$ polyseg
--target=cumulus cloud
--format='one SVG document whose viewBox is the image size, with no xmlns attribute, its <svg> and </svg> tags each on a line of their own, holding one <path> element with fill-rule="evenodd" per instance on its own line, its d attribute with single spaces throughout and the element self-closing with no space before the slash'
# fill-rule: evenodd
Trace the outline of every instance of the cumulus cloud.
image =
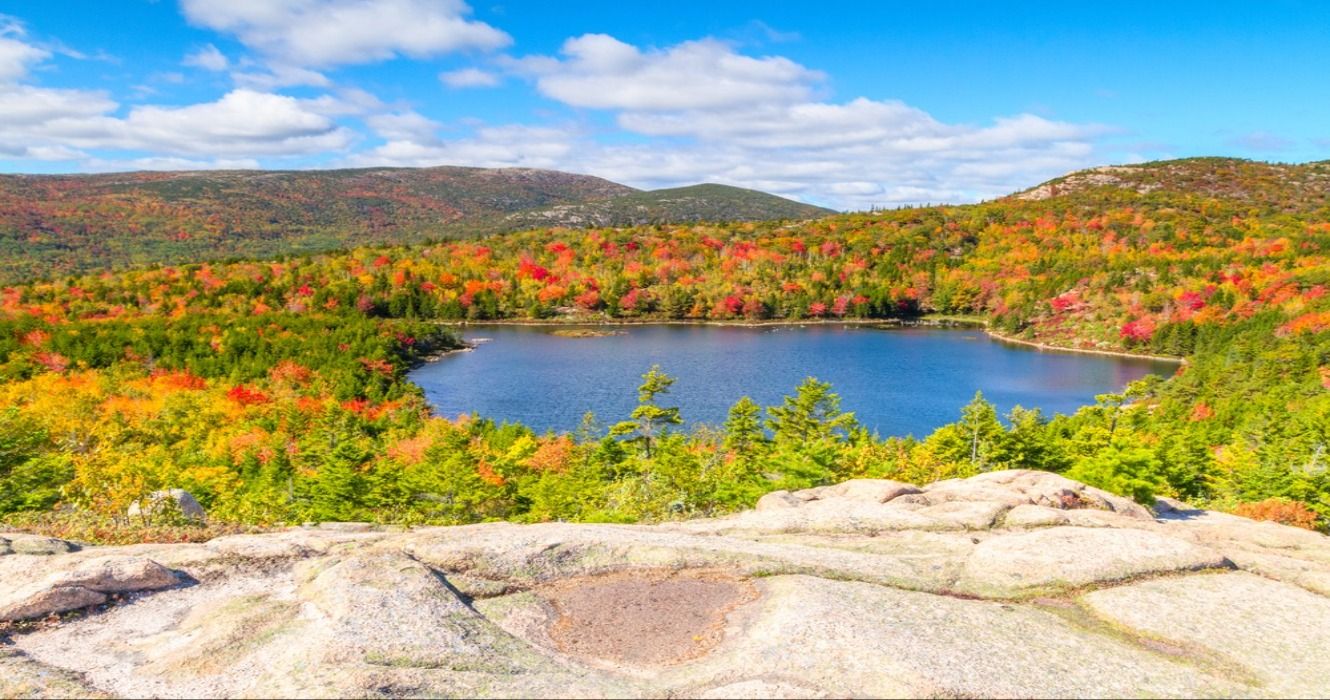
<svg viewBox="0 0 1330 700">
<path fill-rule="evenodd" d="M 685 42 L 665 49 L 644 51 L 605 34 L 589 34 L 567 40 L 562 47 L 560 59 L 531 60 L 517 64 L 536 76 L 536 87 L 547 96 L 576 107 L 646 111 L 705 110 L 763 103 L 783 103 L 808 98 L 812 86 L 824 76 L 783 57 L 750 57 L 735 53 L 729 45 L 712 39 Z"/>
<path fill-rule="evenodd" d="M 217 72 L 226 70 L 229 65 L 229 60 L 216 46 L 209 44 L 186 56 L 182 61 L 183 65 L 200 68 L 205 70 Z"/>
<path fill-rule="evenodd" d="M 234 90 L 215 101 L 180 107 L 146 105 L 133 107 L 123 119 L 111 115 L 120 106 L 101 92 L 18 86 L 0 93 L 0 143 L 25 144 L 31 157 L 51 160 L 79 156 L 73 149 L 93 150 L 150 151 L 162 157 L 197 156 L 237 158 L 310 154 L 342 150 L 352 143 L 354 134 L 295 98 L 243 89 Z"/>
<path fill-rule="evenodd" d="M 23 25 L 18 20 L 4 15 L 0 15 L 0 84 L 16 81 L 26 76 L 31 66 L 50 57 L 50 52 L 44 49 L 23 41 L 26 31 Z"/>
<path fill-rule="evenodd" d="M 423 58 L 461 50 L 492 50 L 507 46 L 512 40 L 507 34 L 483 22 L 469 19 L 470 9 L 462 0 L 181 0 L 184 15 L 192 24 L 234 35 L 247 46 L 279 65 L 317 67 L 374 62 L 401 56 Z"/>
<path fill-rule="evenodd" d="M 344 164 L 353 167 L 385 166 L 408 167 L 425 167 L 441 165 L 463 165 L 477 167 L 520 167 L 550 169 L 577 170 L 580 149 L 595 148 L 594 144 L 581 142 L 572 131 L 557 127 L 536 127 L 520 125 L 480 127 L 470 137 L 444 141 L 431 136 L 424 138 L 404 132 L 393 134 L 398 137 L 370 150 L 352 155 Z"/>
<path fill-rule="evenodd" d="M 550 168 L 592 174 L 644 188 L 670 187 L 708 181 L 757 189 L 845 210 L 930 202 L 964 202 L 996 197 L 1026 187 L 1034 182 L 1087 165 L 1094 159 L 1094 148 L 1087 140 L 1058 140 L 1065 135 L 1089 136 L 1057 122 L 1046 122 L 1047 134 L 1042 136 L 1031 119 L 1022 117 L 982 126 L 961 126 L 927 122 L 942 135 L 824 144 L 815 139 L 811 144 L 774 146 L 721 138 L 663 142 L 651 139 L 638 143 L 607 144 L 597 141 L 592 133 L 572 127 L 486 126 L 465 137 L 441 140 L 437 123 L 411 121 L 376 122 L 376 128 L 388 143 L 349 157 L 347 165 L 522 167 Z"/>
<path fill-rule="evenodd" d="M 486 87 L 497 86 L 500 82 L 499 76 L 487 71 L 472 67 L 441 73 L 438 78 L 447 86 L 455 88 Z"/>
<path fill-rule="evenodd" d="M 1027 114 L 1003 116 L 981 123 L 949 123 L 902 101 L 864 98 L 832 100 L 826 76 L 781 56 L 747 56 L 734 45 L 709 38 L 659 48 L 637 47 L 600 33 L 570 38 L 557 55 L 489 59 L 488 66 L 529 79 L 538 93 L 577 110 L 568 119 L 582 119 L 581 110 L 598 110 L 611 117 L 618 130 L 605 131 L 602 120 L 537 124 L 443 124 L 402 104 L 388 105 L 363 90 L 334 87 L 323 71 L 337 65 L 403 55 L 427 55 L 460 47 L 491 48 L 507 42 L 506 34 L 465 18 L 467 7 L 459 1 L 389 0 L 183 0 L 192 21 L 233 33 L 261 56 L 230 61 L 210 44 L 190 56 L 187 62 L 209 70 L 231 70 L 238 86 L 213 101 L 183 106 L 137 105 L 126 109 L 104 91 L 29 85 L 28 75 L 51 53 L 25 39 L 22 26 L 0 18 L 0 155 L 8 159 L 76 161 L 85 169 L 136 168 L 251 167 L 275 159 L 302 157 L 348 165 L 535 167 L 587 173 L 646 188 L 713 182 L 749 187 L 843 209 L 925 202 L 962 202 L 999 196 L 1101 159 L 1096 147 L 1106 129 Z M 493 85 L 499 76 L 482 68 L 464 68 L 439 75 L 444 84 L 459 87 Z M 369 6 L 386 9 L 373 32 L 333 30 Z M 324 94 L 298 99 L 276 91 L 294 85 L 325 87 Z M 407 10 L 423 12 L 408 32 L 389 33 Z M 356 151 L 361 136 L 342 122 L 359 118 L 373 138 Z"/>
<path fill-rule="evenodd" d="M 780 56 L 747 57 L 725 42 L 705 38 L 662 48 L 640 48 L 606 35 L 590 34 L 567 40 L 557 56 L 530 56 L 506 62 L 508 70 L 531 78 L 540 93 L 572 107 L 607 111 L 630 137 L 611 144 L 570 129 L 543 133 L 542 139 L 501 142 L 481 134 L 446 142 L 398 133 L 381 147 L 358 157 L 382 163 L 413 164 L 451 162 L 476 165 L 522 162 L 546 163 L 553 154 L 567 154 L 545 166 L 586 172 L 644 187 L 661 187 L 709 181 L 756 188 L 842 208 L 944 201 L 970 201 L 998 196 L 1094 162 L 1096 140 L 1108 131 L 1098 125 L 1074 124 L 1028 114 L 999 117 L 986 124 L 943 123 L 922 109 L 898 101 L 858 98 L 840 102 L 819 99 L 826 76 Z"/>
<path fill-rule="evenodd" d="M 367 125 L 386 141 L 408 141 L 427 144 L 435 142 L 437 134 L 442 125 L 414 111 L 372 115 L 366 119 Z"/>
<path fill-rule="evenodd" d="M 180 107 L 143 106 L 134 108 L 118 126 L 125 134 L 126 142 L 138 147 L 175 154 L 232 155 L 288 155 L 341 149 L 349 145 L 352 136 L 348 130 L 339 127 L 329 118 L 308 109 L 296 98 L 244 89 L 236 89 L 214 102 Z"/>
<path fill-rule="evenodd" d="M 328 87 L 333 83 L 329 78 L 320 72 L 304 68 L 282 65 L 276 65 L 261 69 L 235 71 L 230 75 L 238 86 L 262 90 L 270 90 L 296 86 Z"/>
<path fill-rule="evenodd" d="M 120 160 L 91 159 L 82 164 L 85 170 L 93 172 L 116 172 L 142 170 L 167 171 L 215 170 L 251 170 L 260 168 L 259 160 L 251 159 L 195 159 L 164 157 L 146 157 Z"/>
</svg>

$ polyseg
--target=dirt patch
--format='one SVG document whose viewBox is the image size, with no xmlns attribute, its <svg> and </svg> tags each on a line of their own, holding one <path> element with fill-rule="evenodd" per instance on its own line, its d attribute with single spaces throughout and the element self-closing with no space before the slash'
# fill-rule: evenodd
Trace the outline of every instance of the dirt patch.
<svg viewBox="0 0 1330 700">
<path fill-rule="evenodd" d="M 559 581 L 540 591 L 558 613 L 548 635 L 560 650 L 571 655 L 634 666 L 659 666 L 676 664 L 703 656 L 722 640 L 726 615 L 737 607 L 758 598 L 753 583 L 729 573 L 712 570 L 639 570 Z"/>
</svg>

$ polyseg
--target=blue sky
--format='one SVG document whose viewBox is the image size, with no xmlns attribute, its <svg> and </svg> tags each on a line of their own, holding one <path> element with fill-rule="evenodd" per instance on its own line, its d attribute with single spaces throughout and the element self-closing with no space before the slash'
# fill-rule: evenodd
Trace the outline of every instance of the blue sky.
<svg viewBox="0 0 1330 700">
<path fill-rule="evenodd" d="M 441 0 L 0 0 L 0 170 L 11 172 L 86 172 L 141 169 L 468 165 L 539 167 L 589 173 L 646 188 L 712 181 L 753 187 L 841 209 L 995 197 L 1079 167 L 1198 155 L 1229 155 L 1290 162 L 1330 159 L 1330 3 L 1320 2 L 816 2 L 466 2 Z"/>
</svg>

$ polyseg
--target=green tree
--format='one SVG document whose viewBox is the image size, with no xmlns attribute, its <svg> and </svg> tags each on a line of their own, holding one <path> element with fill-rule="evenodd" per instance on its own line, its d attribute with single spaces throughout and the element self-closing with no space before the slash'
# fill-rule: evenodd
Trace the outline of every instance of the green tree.
<svg viewBox="0 0 1330 700">
<path fill-rule="evenodd" d="M 981 391 L 976 393 L 972 401 L 962 409 L 962 416 L 959 427 L 968 444 L 968 459 L 975 468 L 981 471 L 987 471 L 992 469 L 1005 434 L 1004 430 L 998 418 L 995 406 L 984 398 Z"/>
<path fill-rule="evenodd" d="M 749 457 L 767 441 L 763 431 L 760 406 L 749 397 L 744 396 L 730 408 L 724 426 L 724 434 L 723 447 L 741 458 Z"/>
<path fill-rule="evenodd" d="M 658 365 L 654 365 L 642 376 L 643 384 L 638 387 L 638 405 L 630 415 L 631 420 L 618 423 L 612 427 L 611 434 L 615 436 L 631 436 L 627 442 L 641 442 L 646 458 L 651 459 L 653 442 L 673 425 L 677 425 L 683 423 L 679 407 L 663 407 L 658 404 L 658 397 L 668 394 L 676 379 L 664 373 Z"/>
<path fill-rule="evenodd" d="M 854 413 L 840 411 L 840 397 L 831 391 L 831 385 L 808 376 L 798 387 L 794 396 L 785 396 L 782 405 L 768 408 L 769 419 L 768 424 L 778 443 L 798 445 L 842 436 L 857 423 Z"/>
</svg>

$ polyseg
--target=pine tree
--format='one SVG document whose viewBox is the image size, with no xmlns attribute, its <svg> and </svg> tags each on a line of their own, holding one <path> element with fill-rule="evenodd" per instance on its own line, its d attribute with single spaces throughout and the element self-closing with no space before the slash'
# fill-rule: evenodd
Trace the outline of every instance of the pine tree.
<svg viewBox="0 0 1330 700">
<path fill-rule="evenodd" d="M 631 420 L 618 423 L 611 430 L 611 434 L 615 436 L 633 435 L 629 442 L 642 442 L 646 458 L 651 458 L 653 441 L 667 430 L 669 426 L 683 423 L 679 407 L 662 407 L 657 404 L 658 397 L 667 394 L 675 379 L 661 371 L 659 365 L 653 365 L 643 377 L 643 384 L 638 388 L 639 405 L 630 415 Z"/>
</svg>

